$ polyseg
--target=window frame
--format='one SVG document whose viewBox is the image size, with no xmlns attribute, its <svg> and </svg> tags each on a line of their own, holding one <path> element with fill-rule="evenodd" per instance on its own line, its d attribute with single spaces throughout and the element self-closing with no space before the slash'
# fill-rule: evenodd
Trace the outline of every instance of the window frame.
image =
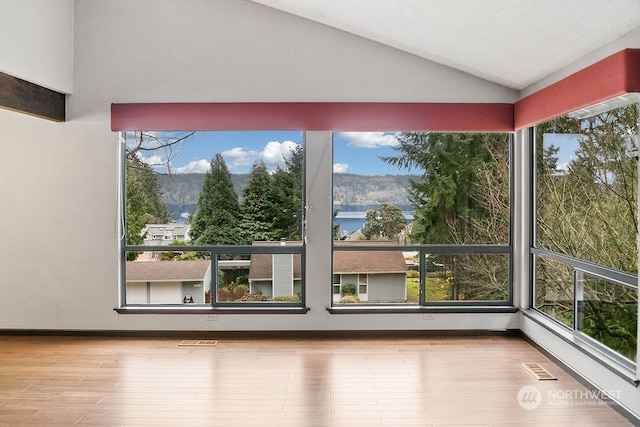
<svg viewBox="0 0 640 427">
<path fill-rule="evenodd" d="M 636 291 L 640 293 L 638 282 L 638 274 L 628 273 L 589 261 L 539 247 L 537 234 L 538 212 L 537 158 L 538 154 L 537 127 L 539 123 L 527 128 L 529 136 L 531 198 L 530 211 L 531 216 L 529 249 L 530 263 L 530 309 L 545 320 L 545 325 L 554 332 L 560 335 L 569 333 L 575 345 L 602 362 L 606 366 L 620 366 L 620 370 L 613 371 L 628 379 L 632 376 L 636 383 L 640 378 L 640 352 L 636 352 L 636 361 L 632 361 L 616 351 L 583 332 L 581 325 L 577 325 L 580 306 L 580 286 L 577 282 L 578 274 L 587 274 Z M 536 268 L 538 258 L 552 260 L 568 266 L 573 269 L 573 283 L 569 286 L 573 289 L 572 312 L 572 325 L 569 326 L 540 309 L 537 305 L 538 279 Z M 591 107 L 594 115 L 625 106 L 617 102 L 622 95 L 584 109 L 588 111 Z M 636 145 L 640 140 L 640 96 L 631 96 L 632 101 L 625 105 L 636 104 L 638 113 L 638 135 L 636 135 Z M 637 167 L 636 172 L 640 187 L 640 163 L 636 154 Z M 637 196 L 636 215 L 640 214 L 640 190 Z M 640 335 L 640 323 L 636 331 L 636 336 Z M 564 115 L 559 115 L 547 119 L 551 120 Z M 640 246 L 640 237 L 637 242 Z"/>
<path fill-rule="evenodd" d="M 331 246 L 332 259 L 331 268 L 334 273 L 334 253 L 340 251 L 400 251 L 419 252 L 419 303 L 393 303 L 385 304 L 364 302 L 359 304 L 350 304 L 346 305 L 336 304 L 333 299 L 327 309 L 330 313 L 337 314 L 382 312 L 386 313 L 429 312 L 488 312 L 497 313 L 518 311 L 514 304 L 513 287 L 513 235 L 514 211 L 513 207 L 514 199 L 514 132 L 476 132 L 480 133 L 499 133 L 506 134 L 508 138 L 509 198 L 509 241 L 505 244 L 469 244 L 459 245 L 425 244 L 395 245 L 385 244 L 381 245 L 369 244 L 365 247 L 357 245 L 350 245 L 343 242 L 338 246 L 333 238 Z M 507 300 L 485 301 L 462 300 L 430 301 L 426 300 L 426 267 L 425 259 L 428 254 L 452 255 L 459 254 L 500 254 L 508 256 L 508 273 Z M 330 203 L 333 204 L 333 171 L 331 188 L 332 194 Z M 332 136 L 332 154 L 334 140 Z M 332 221 L 331 227 L 335 226 Z"/>
<path fill-rule="evenodd" d="M 120 135 L 119 164 L 119 197 L 118 210 L 120 217 L 119 223 L 121 228 L 119 239 L 119 297 L 118 306 L 113 309 L 118 313 L 123 314 L 253 314 L 305 314 L 310 310 L 307 306 L 306 301 L 305 277 L 306 215 L 305 203 L 306 197 L 306 170 L 305 131 L 301 131 L 303 152 L 301 224 L 302 240 L 296 244 L 280 245 L 196 245 L 174 246 L 169 247 L 165 245 L 128 245 L 126 239 L 126 154 L 124 149 L 125 139 L 123 135 L 126 131 L 122 131 Z M 189 251 L 209 253 L 210 267 L 211 298 L 210 303 L 183 304 L 182 302 L 173 304 L 127 304 L 126 300 L 127 280 L 126 274 L 127 252 L 162 252 L 170 249 L 174 251 Z M 214 292 L 217 292 L 218 256 L 230 254 L 250 255 L 255 254 L 284 254 L 299 255 L 301 259 L 300 296 L 300 302 L 219 302 Z M 158 241 L 165 242 L 164 233 Z"/>
</svg>

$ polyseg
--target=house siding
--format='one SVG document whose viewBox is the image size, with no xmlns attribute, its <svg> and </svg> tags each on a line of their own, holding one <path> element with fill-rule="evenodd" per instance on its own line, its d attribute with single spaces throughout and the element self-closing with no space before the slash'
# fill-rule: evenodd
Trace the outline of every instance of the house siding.
<svg viewBox="0 0 640 427">
<path fill-rule="evenodd" d="M 204 292 L 205 292 L 203 284 L 201 281 L 189 281 L 187 282 L 182 282 L 182 296 L 183 300 L 186 295 L 190 295 L 193 299 L 193 303 L 204 303 Z"/>
<path fill-rule="evenodd" d="M 273 254 L 273 296 L 293 295 L 293 255 L 289 254 Z"/>
<path fill-rule="evenodd" d="M 372 274 L 368 275 L 368 302 L 402 302 L 407 299 L 406 292 L 405 274 L 391 274 Z"/>
<path fill-rule="evenodd" d="M 151 284 L 150 291 L 150 304 L 178 304 L 182 303 L 182 287 L 181 282 L 156 282 Z"/>
<path fill-rule="evenodd" d="M 272 282 L 268 280 L 255 280 L 250 282 L 250 292 L 254 294 L 260 294 L 269 298 L 273 297 L 272 286 Z"/>
<path fill-rule="evenodd" d="M 127 283 L 126 294 L 126 304 L 148 304 L 147 295 L 147 291 L 148 285 L 144 282 L 135 282 L 131 283 Z"/>
</svg>

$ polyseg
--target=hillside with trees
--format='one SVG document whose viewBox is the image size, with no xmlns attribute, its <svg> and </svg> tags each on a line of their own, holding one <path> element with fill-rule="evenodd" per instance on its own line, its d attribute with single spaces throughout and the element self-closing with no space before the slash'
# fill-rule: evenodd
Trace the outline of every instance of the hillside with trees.
<svg viewBox="0 0 640 427">
<path fill-rule="evenodd" d="M 342 210 L 363 210 L 361 209 L 351 209 L 355 206 L 358 207 L 367 206 L 375 209 L 383 203 L 389 203 L 404 209 L 410 209 L 407 190 L 411 179 L 419 179 L 414 175 L 366 175 L 346 174 L 333 174 L 333 198 L 335 206 Z"/>
<path fill-rule="evenodd" d="M 390 203 L 404 210 L 412 209 L 409 203 L 407 191 L 410 179 L 416 179 L 416 175 L 379 175 L 375 176 L 348 174 L 334 174 L 334 203 L 337 209 L 345 211 L 354 210 L 376 209 L 383 203 Z M 172 216 L 177 219 L 184 212 L 192 213 L 196 211 L 198 198 L 206 174 L 189 173 L 191 174 L 157 174 L 157 179 L 161 190 L 161 199 L 166 205 Z M 241 199 L 243 190 L 246 186 L 249 179 L 249 174 L 232 174 L 229 175 L 235 192 Z M 278 182 L 277 174 L 274 174 L 274 179 Z M 283 182 L 282 186 L 289 185 Z"/>
</svg>

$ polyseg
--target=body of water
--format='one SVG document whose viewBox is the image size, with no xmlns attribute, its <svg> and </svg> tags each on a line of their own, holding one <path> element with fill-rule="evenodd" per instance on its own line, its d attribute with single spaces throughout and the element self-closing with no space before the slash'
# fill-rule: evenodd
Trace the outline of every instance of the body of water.
<svg viewBox="0 0 640 427">
<path fill-rule="evenodd" d="M 365 221 L 366 211 L 340 211 L 334 219 L 334 225 L 340 225 L 339 234 L 342 236 L 351 234 L 361 229 Z M 408 223 L 414 220 L 413 212 L 402 211 L 402 213 Z"/>
<path fill-rule="evenodd" d="M 346 211 L 339 211 L 338 214 L 334 220 L 334 224 L 340 226 L 339 233 L 340 236 L 352 234 L 361 229 L 365 222 L 366 210 L 350 210 Z M 168 205 L 170 212 L 177 222 L 181 223 L 185 222 L 185 215 L 188 213 L 194 213 L 198 206 L 194 204 L 192 205 Z M 409 224 L 414 218 L 412 211 L 401 211 Z M 378 209 L 380 206 L 373 206 L 371 207 L 363 207 L 369 209 Z"/>
</svg>

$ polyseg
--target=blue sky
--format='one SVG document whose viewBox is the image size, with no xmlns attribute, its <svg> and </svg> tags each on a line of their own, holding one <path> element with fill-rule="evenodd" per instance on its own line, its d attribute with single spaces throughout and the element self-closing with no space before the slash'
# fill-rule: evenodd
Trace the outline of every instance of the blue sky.
<svg viewBox="0 0 640 427">
<path fill-rule="evenodd" d="M 579 140 L 584 136 L 579 134 L 570 134 L 548 133 L 543 135 L 543 143 L 545 147 L 552 145 L 560 149 L 557 154 L 558 159 L 557 164 L 557 168 L 560 170 L 567 170 L 568 165 L 575 157 L 575 153 L 579 146 Z"/>
<path fill-rule="evenodd" d="M 222 154 L 231 173 L 249 173 L 251 166 L 257 161 L 263 160 L 270 171 L 274 170 L 278 165 L 283 166 L 283 156 L 287 156 L 291 148 L 302 143 L 303 133 L 299 131 L 218 131 L 214 132 L 197 132 L 186 141 L 173 149 L 171 153 L 172 173 L 207 173 L 211 158 L 218 153 Z M 334 151 L 333 168 L 335 173 L 350 173 L 364 175 L 405 174 L 418 172 L 398 169 L 381 161 L 378 157 L 398 154 L 392 148 L 397 145 L 396 133 L 372 132 L 334 132 Z M 552 144 L 560 148 L 558 164 L 559 169 L 564 169 L 575 155 L 580 135 L 568 134 L 544 134 L 544 145 Z M 159 150 L 154 152 L 144 152 L 143 159 L 151 165 L 165 163 L 167 152 Z M 169 135 L 183 136 L 184 133 L 165 133 Z M 161 173 L 167 169 L 155 168 Z"/>
<path fill-rule="evenodd" d="M 231 173 L 248 173 L 254 162 L 262 160 L 270 171 L 283 164 L 282 160 L 296 144 L 302 144 L 303 133 L 299 131 L 265 131 L 257 132 L 235 131 L 219 131 L 215 132 L 198 132 L 179 146 L 172 149 L 171 156 L 172 173 L 206 173 L 211 159 L 217 153 L 222 154 Z M 340 173 L 350 173 L 366 175 L 405 174 L 409 172 L 388 165 L 380 160 L 378 156 L 394 155 L 392 148 L 396 144 L 395 133 L 369 132 L 344 132 L 334 134 L 334 171 Z M 165 162 L 168 153 L 159 150 L 155 152 L 144 152 L 143 159 L 151 165 Z M 166 134 L 178 136 L 185 133 Z M 159 172 L 167 169 L 157 168 Z"/>
</svg>

